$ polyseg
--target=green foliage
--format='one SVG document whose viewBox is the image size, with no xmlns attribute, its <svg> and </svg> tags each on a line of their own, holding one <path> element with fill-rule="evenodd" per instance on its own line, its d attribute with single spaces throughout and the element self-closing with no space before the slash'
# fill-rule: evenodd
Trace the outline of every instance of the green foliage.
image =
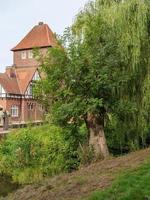
<svg viewBox="0 0 150 200">
<path fill-rule="evenodd" d="M 75 170 L 78 166 L 77 156 L 70 156 L 76 153 L 69 147 L 69 142 L 65 141 L 62 131 L 62 129 L 57 127 L 53 125 L 46 125 L 37 128 L 33 128 L 21 129 L 20 131 L 16 131 L 8 135 L 6 139 L 1 143 L 0 148 L 0 174 L 6 174 L 12 177 L 14 181 L 21 183 L 26 183 L 37 182 L 47 176 L 52 176 L 59 173 L 63 171 L 71 170 L 72 165 L 76 165 L 74 167 Z"/>
<path fill-rule="evenodd" d="M 125 174 L 118 177 L 118 178 L 110 188 L 100 192 L 96 192 L 92 194 L 90 198 L 87 199 L 91 200 L 132 200 L 130 199 L 142 200 L 146 199 L 148 200 L 150 197 L 150 186 L 149 182 L 150 178 L 150 169 L 149 171 L 150 166 L 150 162 L 146 163 L 148 164 L 145 164 L 141 167 L 133 171 L 125 173 Z"/>
<path fill-rule="evenodd" d="M 50 117 L 52 121 L 61 126 L 66 128 L 70 122 L 74 127 L 78 128 L 87 122 L 88 113 L 91 113 L 99 119 L 103 118 L 105 122 L 105 126 L 107 131 L 107 138 L 109 146 L 113 148 L 117 146 L 122 152 L 122 149 L 133 150 L 145 145 L 145 141 L 148 133 L 149 113 L 149 89 L 148 82 L 150 62 L 149 58 L 150 46 L 149 32 L 150 16 L 150 6 L 148 0 L 128 0 L 124 1 L 118 0 L 96 0 L 88 3 L 82 11 L 78 14 L 75 22 L 71 28 L 66 30 L 61 41 L 63 47 L 50 48 L 47 56 L 41 64 L 41 67 L 47 78 L 38 83 L 36 93 L 37 97 L 41 99 L 45 104 Z M 112 122 L 107 116 L 113 116 Z M 112 138 L 110 135 L 112 132 Z"/>
</svg>

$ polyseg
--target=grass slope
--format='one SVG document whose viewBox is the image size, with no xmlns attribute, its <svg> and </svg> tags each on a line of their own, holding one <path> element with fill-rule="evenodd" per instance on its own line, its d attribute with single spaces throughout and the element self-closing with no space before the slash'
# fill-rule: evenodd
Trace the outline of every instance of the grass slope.
<svg viewBox="0 0 150 200">
<path fill-rule="evenodd" d="M 96 192 L 92 194 L 90 198 L 87 199 L 90 200 L 150 200 L 150 160 L 149 162 L 145 164 L 137 169 L 130 172 L 124 173 L 125 174 L 117 178 L 117 180 L 110 188 L 103 191 Z"/>
<path fill-rule="evenodd" d="M 150 163 L 144 164 L 150 157 L 150 148 L 143 150 L 132 153 L 128 155 L 115 158 L 111 158 L 107 160 L 102 161 L 83 168 L 73 173 L 56 176 L 50 179 L 48 179 L 37 185 L 29 185 L 4 198 L 4 200 L 67 200 L 79 200 L 83 199 L 98 200 L 115 200 L 124 199 L 122 200 L 130 199 L 141 200 L 144 196 L 144 200 L 150 193 Z"/>
</svg>

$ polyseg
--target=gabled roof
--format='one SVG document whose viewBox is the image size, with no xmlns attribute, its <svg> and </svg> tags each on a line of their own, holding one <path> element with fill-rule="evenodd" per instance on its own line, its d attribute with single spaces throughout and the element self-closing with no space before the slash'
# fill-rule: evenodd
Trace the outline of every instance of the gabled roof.
<svg viewBox="0 0 150 200">
<path fill-rule="evenodd" d="M 19 87 L 20 91 L 21 94 L 25 94 L 27 88 L 35 73 L 37 69 L 37 67 L 33 67 L 27 68 L 23 67 L 25 68 L 21 67 L 23 68 L 17 68 L 15 69 L 16 77 Z"/>
<path fill-rule="evenodd" d="M 0 73 L 0 83 L 6 92 L 7 93 L 16 94 L 20 94 L 20 90 L 18 85 L 17 80 L 16 78 L 11 78 L 5 73 Z"/>
<path fill-rule="evenodd" d="M 37 67 L 24 68 L 23 67 L 21 68 L 17 68 L 13 69 L 13 71 L 15 75 L 12 77 L 9 76 L 7 72 L 4 73 L 0 73 L 0 83 L 6 92 L 6 93 L 15 94 L 20 94 L 24 95 L 29 84 L 31 82 L 34 75 L 37 69 Z"/>
<path fill-rule="evenodd" d="M 34 26 L 32 30 L 16 45 L 13 49 L 10 50 L 14 51 L 27 49 L 31 49 L 35 47 L 51 47 L 56 46 L 56 41 L 55 37 L 53 33 L 47 24 L 43 24 L 41 21 L 38 25 Z"/>
</svg>

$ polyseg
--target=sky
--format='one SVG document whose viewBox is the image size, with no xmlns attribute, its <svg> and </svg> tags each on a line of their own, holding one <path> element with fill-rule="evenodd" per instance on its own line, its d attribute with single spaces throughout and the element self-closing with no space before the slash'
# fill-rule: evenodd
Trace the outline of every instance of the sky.
<svg viewBox="0 0 150 200">
<path fill-rule="evenodd" d="M 7 66 L 11 66 L 13 63 L 13 55 L 10 49 L 17 45 L 17 44 L 31 29 L 41 21 L 49 25 L 53 32 L 61 35 L 66 27 L 70 26 L 75 18 L 76 14 L 83 8 L 87 0 L 0 0 L 0 72 L 4 72 L 6 67 Z"/>
</svg>

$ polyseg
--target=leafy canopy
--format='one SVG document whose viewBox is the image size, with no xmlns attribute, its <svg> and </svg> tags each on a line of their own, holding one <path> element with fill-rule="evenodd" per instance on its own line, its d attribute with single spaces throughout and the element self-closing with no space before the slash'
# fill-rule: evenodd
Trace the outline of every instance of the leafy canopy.
<svg viewBox="0 0 150 200">
<path fill-rule="evenodd" d="M 72 27 L 66 30 L 63 36 L 61 43 L 63 47 L 50 48 L 47 57 L 42 64 L 42 68 L 46 75 L 46 79 L 39 82 L 37 96 L 44 101 L 53 120 L 63 126 L 67 126 L 70 121 L 78 126 L 83 123 L 87 112 L 98 114 L 106 113 L 110 120 L 110 115 L 117 115 L 117 120 L 121 120 L 129 124 L 131 121 L 141 131 L 140 122 L 145 123 L 143 112 L 147 115 L 147 111 L 144 110 L 143 104 L 143 100 L 145 89 L 145 83 L 149 73 L 149 26 L 149 19 L 150 15 L 149 8 L 149 2 L 145 0 L 127 0 L 123 1 L 107 0 L 97 0 L 88 3 L 82 11 L 78 15 Z"/>
</svg>

